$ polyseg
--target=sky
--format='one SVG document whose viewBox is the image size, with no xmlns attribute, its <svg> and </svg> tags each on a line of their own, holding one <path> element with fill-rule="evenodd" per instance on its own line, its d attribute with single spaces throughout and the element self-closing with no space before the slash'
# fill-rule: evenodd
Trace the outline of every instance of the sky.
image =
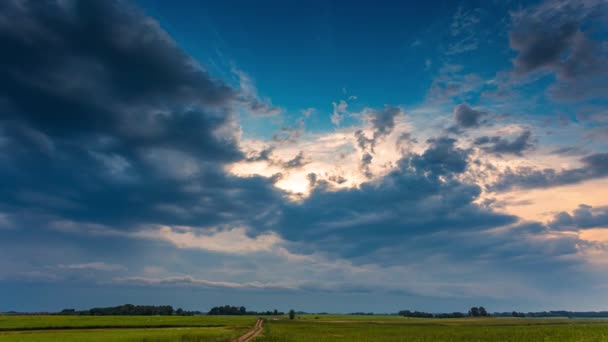
<svg viewBox="0 0 608 342">
<path fill-rule="evenodd" d="M 291 309 L 312 312 L 395 312 L 405 309 L 438 312 L 464 311 L 483 304 L 489 311 L 608 310 L 608 3 L 601 0 L 488 1 L 426 1 L 422 3 L 322 1 L 138 1 L 12 0 L 0 2 L 0 255 L 0 311 L 52 311 L 124 304 L 165 304 L 203 312 L 216 305 L 243 305 L 252 310 Z"/>
</svg>

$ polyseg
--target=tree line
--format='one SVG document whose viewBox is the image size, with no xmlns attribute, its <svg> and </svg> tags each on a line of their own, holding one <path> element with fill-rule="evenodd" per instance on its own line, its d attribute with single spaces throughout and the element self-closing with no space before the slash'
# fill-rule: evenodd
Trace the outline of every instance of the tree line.
<svg viewBox="0 0 608 342">
<path fill-rule="evenodd" d="M 61 315 L 74 315 L 97 316 L 106 316 L 110 315 L 127 316 L 136 316 L 172 315 L 189 316 L 199 314 L 203 314 L 199 311 L 187 311 L 180 308 L 176 310 L 170 305 L 152 306 L 154 305 L 138 305 L 127 304 L 113 307 L 98 307 L 85 310 L 65 309 L 58 313 Z"/>
<path fill-rule="evenodd" d="M 482 306 L 479 307 L 473 307 L 469 310 L 467 314 L 461 312 L 443 313 L 433 313 L 417 311 L 403 310 L 398 312 L 398 316 L 421 318 L 453 318 L 476 317 L 483 317 L 490 316 L 486 309 Z"/>
<path fill-rule="evenodd" d="M 204 313 L 200 311 L 189 311 L 179 308 L 175 310 L 172 306 L 168 305 L 155 306 L 151 305 L 138 305 L 127 304 L 113 307 L 98 307 L 85 310 L 65 309 L 55 314 L 64 315 L 99 316 L 106 316 L 110 315 L 121 316 L 131 316 L 140 315 L 144 316 L 163 315 L 163 316 L 170 315 L 184 316 L 203 315 Z M 285 313 L 277 310 L 259 311 L 252 311 L 248 310 L 243 306 L 232 306 L 226 305 L 211 308 L 206 314 L 209 315 L 259 315 L 274 316 L 285 315 Z M 295 312 L 291 309 L 290 316 L 295 316 Z"/>
<path fill-rule="evenodd" d="M 596 311 L 582 312 L 570 311 L 559 310 L 555 311 L 549 311 L 531 312 L 527 312 L 527 313 L 514 311 L 510 312 L 502 312 L 492 314 L 498 317 L 535 317 L 539 318 L 546 317 L 558 317 L 581 318 L 603 318 L 608 317 L 608 311 Z"/>
<path fill-rule="evenodd" d="M 26 314 L 33 314 L 46 315 L 50 314 L 69 315 L 87 315 L 92 316 L 115 315 L 121 316 L 140 315 L 174 315 L 183 316 L 202 315 L 206 314 L 211 315 L 265 315 L 270 316 L 277 315 L 285 315 L 285 313 L 277 310 L 270 311 L 250 311 L 242 306 L 231 306 L 227 305 L 214 307 L 206 313 L 199 311 L 189 311 L 179 308 L 175 310 L 172 306 L 168 305 L 155 306 L 151 305 L 138 305 L 126 304 L 113 307 L 101 307 L 85 310 L 65 309 L 59 312 L 53 313 L 44 312 L 28 313 Z M 528 313 L 515 311 L 509 312 L 495 312 L 491 314 L 482 306 L 478 307 L 473 307 L 466 313 L 459 312 L 445 313 L 432 313 L 426 312 L 405 310 L 399 311 L 396 315 L 407 317 L 428 318 L 453 318 L 493 316 L 498 317 L 559 317 L 582 318 L 595 318 L 608 317 L 608 311 L 592 311 L 582 312 L 558 310 L 552 311 L 526 312 Z M 355 312 L 350 315 L 374 315 L 374 312 Z M 26 313 L 14 312 L 5 312 L 2 314 L 10 314 L 17 315 Z M 292 314 L 295 318 L 295 314 L 308 314 L 305 312 L 299 311 Z M 324 312 L 316 315 L 328 314 Z"/>
<path fill-rule="evenodd" d="M 253 311 L 249 311 L 243 306 L 232 306 L 227 305 L 223 306 L 218 306 L 211 308 L 207 314 L 210 315 L 271 315 L 269 316 L 275 315 L 275 316 L 279 315 L 283 315 L 286 313 L 276 310 L 270 311 L 259 311 L 261 312 Z"/>
</svg>

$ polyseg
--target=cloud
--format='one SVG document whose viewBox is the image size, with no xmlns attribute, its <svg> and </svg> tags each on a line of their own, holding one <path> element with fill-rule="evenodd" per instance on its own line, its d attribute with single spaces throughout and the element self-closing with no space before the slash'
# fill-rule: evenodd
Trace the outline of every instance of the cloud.
<svg viewBox="0 0 608 342">
<path fill-rule="evenodd" d="M 265 161 L 269 161 L 271 160 L 271 156 L 274 149 L 275 148 L 271 146 L 263 149 L 256 154 L 256 153 L 247 156 L 246 161 L 251 162 Z"/>
<path fill-rule="evenodd" d="M 3 142 L 0 146 L 0 207 L 17 220 L 24 215 L 22 210 L 50 218 L 110 225 L 126 230 L 143 223 L 193 225 L 202 221 L 211 224 L 241 221 L 245 216 L 261 218 L 283 195 L 273 188 L 273 180 L 259 177 L 239 178 L 225 173 L 225 164 L 246 159 L 239 147 L 239 132 L 234 115 L 243 91 L 233 89 L 221 81 L 213 78 L 205 69 L 178 47 L 157 22 L 129 4 L 118 1 L 65 2 L 61 1 L 10 1 L 1 4 L 0 43 L 9 50 L 0 57 L 2 74 L 6 75 L 0 83 L 0 90 L 3 94 L 0 127 Z M 255 213 L 251 212 L 257 200 L 261 201 Z"/>
<path fill-rule="evenodd" d="M 279 131 L 273 134 L 272 140 L 276 142 L 289 142 L 293 143 L 297 141 L 304 133 L 304 125 L 305 127 L 304 120 L 300 119 L 296 121 L 295 125 L 291 126 L 287 125 L 282 127 Z"/>
<path fill-rule="evenodd" d="M 75 270 L 83 270 L 104 271 L 120 271 L 128 269 L 124 266 L 119 264 L 111 264 L 103 262 L 88 262 L 90 263 L 67 264 L 60 264 L 56 266 L 60 269 Z"/>
<path fill-rule="evenodd" d="M 469 101 L 474 97 L 487 86 L 486 81 L 479 75 L 475 73 L 467 73 L 463 72 L 463 66 L 458 64 L 444 64 L 439 70 L 438 74 L 433 80 L 426 96 L 428 102 L 436 104 L 438 102 L 444 102 L 448 100 L 455 100 L 459 102 L 465 101 Z"/>
<path fill-rule="evenodd" d="M 608 85 L 605 80 L 608 79 L 608 55 L 602 43 L 589 39 L 590 33 L 586 32 L 593 23 L 602 24 L 607 17 L 606 13 L 608 8 L 604 1 L 594 1 L 549 0 L 536 7 L 523 9 L 512 13 L 512 28 L 509 34 L 509 41 L 510 47 L 519 52 L 513 61 L 515 74 L 522 76 L 535 72 L 550 72 L 556 74 L 557 82 L 550 87 L 549 91 L 551 96 L 556 100 L 582 100 L 592 98 L 604 98 L 608 93 Z"/>
<path fill-rule="evenodd" d="M 480 120 L 486 113 L 482 111 L 473 109 L 467 103 L 463 103 L 454 107 L 453 114 L 457 125 L 462 128 L 470 128 L 477 127 L 481 124 Z"/>
<path fill-rule="evenodd" d="M 500 136 L 482 136 L 475 139 L 473 143 L 488 153 L 522 155 L 524 151 L 531 149 L 534 145 L 531 139 L 532 134 L 530 130 L 524 130 L 512 140 L 507 139 Z"/>
<path fill-rule="evenodd" d="M 154 20 L 141 14 L 138 10 L 116 1 L 62 2 L 10 2 L 3 3 L 4 20 L 0 24 L 1 42 L 10 51 L 0 57 L 6 76 L 0 87 L 11 110 L 5 112 L 9 119 L 46 135 L 47 145 L 57 139 L 84 139 L 91 136 L 115 138 L 126 146 L 154 145 L 161 144 L 187 149 L 207 158 L 229 160 L 238 157 L 234 139 L 229 136 L 218 136 L 214 133 L 232 120 L 227 107 L 235 97 L 235 91 L 213 78 L 179 48 Z M 53 115 L 48 114 L 49 108 L 53 109 Z M 93 41 L 97 44 L 86 44 Z"/>
<path fill-rule="evenodd" d="M 409 161 L 410 165 L 419 172 L 431 172 L 431 174 L 437 176 L 442 175 L 447 176 L 464 172 L 468 163 L 469 151 L 455 147 L 456 139 L 441 137 L 443 138 L 431 139 L 427 141 L 430 145 L 428 149 L 424 151 L 421 155 L 412 155 Z"/>
<path fill-rule="evenodd" d="M 306 109 L 305 109 L 301 111 L 302 115 L 306 118 L 310 117 L 310 116 L 316 112 L 316 109 L 311 107 Z"/>
<path fill-rule="evenodd" d="M 333 112 L 330 118 L 332 123 L 337 126 L 339 126 L 344 119 L 344 116 L 348 114 L 348 109 L 347 111 L 348 104 L 346 101 L 342 100 L 341 99 L 338 103 L 334 102 L 332 104 L 333 108 Z"/>
<path fill-rule="evenodd" d="M 301 150 L 293 159 L 289 160 L 283 164 L 283 167 L 287 169 L 300 168 L 306 164 L 307 163 L 305 160 L 304 154 Z"/>
<path fill-rule="evenodd" d="M 489 189 L 493 191 L 504 191 L 515 188 L 525 189 L 538 188 L 543 188 L 561 185 L 580 183 L 586 180 L 594 179 L 608 176 L 608 153 L 595 153 L 581 158 L 580 161 L 583 165 L 582 167 L 562 170 L 557 170 L 550 168 L 541 170 L 529 167 L 507 168 L 500 176 L 498 180 L 489 186 Z"/>
<path fill-rule="evenodd" d="M 372 178 L 373 174 L 370 169 L 370 165 L 372 162 L 373 158 L 372 154 L 365 152 L 361 158 L 361 168 L 364 174 L 367 178 Z"/>
<path fill-rule="evenodd" d="M 247 235 L 246 229 L 242 227 L 221 229 L 206 229 L 199 233 L 196 232 L 202 230 L 191 227 L 179 226 L 175 227 L 165 226 L 160 226 L 156 230 L 146 229 L 135 233 L 135 237 L 141 237 L 161 240 L 169 242 L 179 248 L 200 249 L 216 252 L 224 253 L 245 254 L 260 252 L 269 252 L 282 243 L 281 239 L 276 233 L 270 232 L 258 235 L 254 238 Z"/>
<path fill-rule="evenodd" d="M 239 101 L 244 105 L 248 112 L 260 117 L 269 117 L 279 115 L 282 111 L 282 109 L 271 104 L 270 100 L 266 99 L 260 99 L 257 88 L 249 75 L 245 72 L 241 70 L 233 68 L 233 73 L 239 78 L 239 88 L 240 92 L 239 97 Z"/>
<path fill-rule="evenodd" d="M 372 137 L 368 138 L 363 130 L 358 130 L 354 133 L 359 146 L 362 150 L 366 150 L 368 146 L 372 152 L 374 152 L 374 148 L 377 143 L 381 139 L 392 133 L 395 126 L 395 119 L 399 116 L 404 115 L 404 111 L 399 107 L 391 106 L 385 106 L 384 108 L 378 110 L 369 108 L 365 108 L 362 113 L 363 118 L 371 123 Z"/>
<path fill-rule="evenodd" d="M 555 216 L 548 225 L 550 228 L 558 230 L 573 230 L 597 228 L 608 228 L 608 207 L 603 207 L 593 208 L 592 206 L 581 204 L 577 209 L 573 210 L 571 214 L 567 212 L 561 212 L 555 215 Z"/>
<path fill-rule="evenodd" d="M 314 243 L 317 247 L 345 255 L 362 255 L 378 249 L 397 245 L 418 235 L 447 230 L 452 231 L 485 229 L 515 222 L 516 218 L 487 211 L 472 203 L 482 191 L 477 185 L 459 183 L 454 177 L 466 170 L 468 151 L 454 147 L 455 139 L 439 138 L 430 141 L 428 149 L 421 154 L 412 154 L 399 161 L 399 168 L 376 180 L 361 184 L 358 188 L 346 189 L 329 192 L 317 187 L 303 202 L 286 203 L 277 226 L 281 235 L 288 240 Z"/>
<path fill-rule="evenodd" d="M 185 275 L 187 276 L 174 276 L 162 278 L 144 277 L 116 277 L 112 279 L 112 283 L 151 286 L 149 285 L 176 287 L 174 286 L 187 287 L 223 288 L 238 289 L 291 289 L 294 287 L 280 284 L 267 284 L 259 282 L 248 282 L 244 283 L 220 281 L 213 281 L 197 278 Z"/>
<path fill-rule="evenodd" d="M 480 12 L 478 9 L 470 10 L 466 10 L 461 7 L 460 6 L 452 18 L 452 22 L 450 26 L 450 33 L 454 40 L 448 47 L 446 51 L 446 55 L 454 55 L 470 51 L 476 50 L 479 44 L 479 40 L 477 36 L 478 29 L 477 28 L 480 22 Z"/>
</svg>

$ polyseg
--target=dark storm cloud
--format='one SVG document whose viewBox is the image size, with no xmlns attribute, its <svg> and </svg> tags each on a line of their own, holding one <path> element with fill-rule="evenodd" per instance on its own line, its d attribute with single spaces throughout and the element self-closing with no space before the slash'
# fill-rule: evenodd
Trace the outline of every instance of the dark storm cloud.
<svg viewBox="0 0 608 342">
<path fill-rule="evenodd" d="M 480 120 L 486 113 L 482 111 L 476 110 L 471 108 L 468 104 L 464 103 L 456 106 L 453 111 L 455 120 L 457 125 L 462 128 L 469 128 L 478 127 L 480 124 Z"/>
<path fill-rule="evenodd" d="M 548 224 L 550 228 L 558 230 L 575 230 L 593 228 L 601 228 L 608 227 L 608 207 L 593 208 L 592 206 L 582 204 L 570 214 L 566 212 L 561 212 L 555 215 L 554 219 Z"/>
<path fill-rule="evenodd" d="M 70 138 L 91 135 L 106 136 L 119 139 L 124 144 L 137 145 L 173 145 L 181 149 L 190 149 L 206 158 L 233 159 L 239 155 L 230 136 L 219 138 L 212 133 L 230 120 L 225 107 L 234 97 L 234 91 L 220 82 L 214 80 L 189 57 L 180 50 L 156 22 L 123 3 L 115 1 L 85 1 L 67 2 L 45 1 L 7 1 L 0 5 L 3 18 L 0 22 L 0 39 L 5 51 L 0 57 L 2 78 L 0 89 L 8 109 L 3 111 L 3 118 L 16 120 L 41 131 L 53 138 Z"/>
<path fill-rule="evenodd" d="M 542 188 L 563 185 L 579 183 L 584 181 L 608 176 L 608 153 L 595 153 L 580 159 L 583 167 L 563 170 L 547 169 L 540 170 L 528 167 L 521 167 L 514 169 L 509 168 L 501 175 L 498 181 L 488 187 L 494 191 L 503 191 L 515 188 L 525 189 L 534 188 Z"/>
<path fill-rule="evenodd" d="M 605 1 L 583 1 L 555 0 L 546 2 L 536 8 L 522 10 L 512 14 L 512 28 L 509 34 L 509 42 L 512 49 L 519 52 L 513 61 L 516 75 L 524 75 L 537 71 L 548 71 L 557 74 L 557 81 L 549 90 L 553 98 L 560 100 L 580 100 L 590 98 L 599 98 L 608 96 L 608 85 L 606 81 L 608 74 L 608 55 L 603 42 L 590 39 L 588 31 L 596 24 L 601 27 L 608 16 L 608 6 Z"/>
<path fill-rule="evenodd" d="M 0 43 L 5 48 L 0 56 L 1 92 L 0 126 L 3 142 L 0 146 L 0 211 L 110 224 L 125 227 L 147 222 L 174 224 L 212 224 L 232 222 L 264 216 L 281 195 L 272 189 L 272 180 L 257 178 L 243 179 L 226 175 L 223 169 L 224 163 L 244 158 L 237 145 L 231 107 L 238 102 L 237 92 L 212 77 L 191 58 L 183 52 L 159 26 L 157 22 L 122 1 L 5 1 L 0 4 Z"/>
<path fill-rule="evenodd" d="M 523 152 L 533 147 L 533 143 L 531 138 L 532 134 L 529 130 L 526 130 L 512 140 L 507 139 L 499 136 L 491 136 L 493 137 L 485 136 L 479 137 L 474 140 L 474 144 L 478 146 L 486 152 L 498 154 L 509 154 L 522 155 Z"/>
</svg>

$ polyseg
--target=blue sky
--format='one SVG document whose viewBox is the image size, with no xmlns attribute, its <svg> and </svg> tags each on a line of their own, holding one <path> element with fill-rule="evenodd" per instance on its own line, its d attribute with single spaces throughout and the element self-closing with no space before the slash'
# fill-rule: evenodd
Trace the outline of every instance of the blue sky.
<svg viewBox="0 0 608 342">
<path fill-rule="evenodd" d="M 0 6 L 0 42 L 8 52 L 0 56 L 0 260 L 0 310 L 55 310 L 124 304 L 166 304 L 204 311 L 215 305 L 244 305 L 248 308 L 336 312 L 417 310 L 432 311 L 463 311 L 476 304 L 492 310 L 605 310 L 608 258 L 608 12 L 604 1 L 551 0 L 528 2 L 427 2 L 420 4 L 329 2 L 185 2 L 140 1 L 8 1 Z"/>
</svg>

